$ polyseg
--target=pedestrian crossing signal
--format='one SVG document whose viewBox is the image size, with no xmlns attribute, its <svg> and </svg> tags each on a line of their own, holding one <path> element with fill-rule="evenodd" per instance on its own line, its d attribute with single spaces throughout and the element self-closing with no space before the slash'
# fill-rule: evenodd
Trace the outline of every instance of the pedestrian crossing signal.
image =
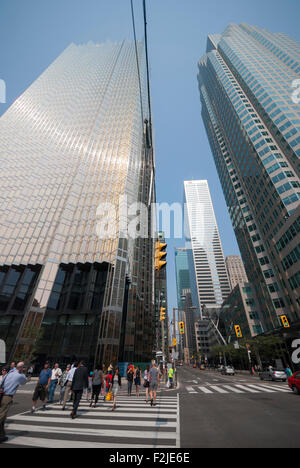
<svg viewBox="0 0 300 468">
<path fill-rule="evenodd" d="M 239 325 L 235 325 L 235 330 L 237 338 L 242 338 L 243 335 L 242 334 L 241 327 Z"/>
<path fill-rule="evenodd" d="M 179 322 L 179 330 L 180 334 L 184 334 L 184 322 L 180 321 L 182 322 Z"/>
<path fill-rule="evenodd" d="M 288 319 L 286 315 L 282 315 L 281 318 L 281 320 L 283 324 L 284 328 L 290 328 L 290 324 Z"/>
<path fill-rule="evenodd" d="M 175 347 L 177 344 L 177 340 L 175 337 L 173 340 L 173 346 Z"/>
</svg>

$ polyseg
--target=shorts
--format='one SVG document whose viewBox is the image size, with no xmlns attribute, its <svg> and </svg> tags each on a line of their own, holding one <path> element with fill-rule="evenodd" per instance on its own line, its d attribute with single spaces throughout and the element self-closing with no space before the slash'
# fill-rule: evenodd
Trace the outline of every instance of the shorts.
<svg viewBox="0 0 300 468">
<path fill-rule="evenodd" d="M 33 401 L 36 401 L 40 399 L 42 401 L 46 400 L 48 392 L 46 389 L 46 386 L 39 384 L 35 388 L 33 396 Z"/>
<path fill-rule="evenodd" d="M 156 383 L 150 383 L 150 390 L 157 390 L 158 388 L 158 384 Z"/>
</svg>

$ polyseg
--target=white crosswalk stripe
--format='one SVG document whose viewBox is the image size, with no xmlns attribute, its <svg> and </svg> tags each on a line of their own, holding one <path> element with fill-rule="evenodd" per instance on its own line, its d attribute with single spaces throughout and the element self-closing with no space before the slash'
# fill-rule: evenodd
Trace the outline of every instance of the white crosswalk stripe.
<svg viewBox="0 0 300 468">
<path fill-rule="evenodd" d="M 282 387 L 273 385 L 257 384 L 258 385 L 249 383 L 245 384 L 236 384 L 228 385 L 222 384 L 214 385 L 207 383 L 206 385 L 194 387 L 195 386 L 187 386 L 186 391 L 190 394 L 197 394 L 201 393 L 209 395 L 218 394 L 227 394 L 231 393 L 238 394 L 244 394 L 249 393 L 253 394 L 264 393 L 288 393 L 291 391 L 286 387 Z"/>
<path fill-rule="evenodd" d="M 35 414 L 27 413 L 12 416 L 8 418 L 6 428 L 9 439 L 6 443 L 11 446 L 26 447 L 67 448 L 92 448 L 113 447 L 128 448 L 132 447 L 149 448 L 177 447 L 180 439 L 178 418 L 179 396 L 157 398 L 157 405 L 152 407 L 140 398 L 120 396 L 117 402 L 117 407 L 115 411 L 111 411 L 112 403 L 100 401 L 96 408 L 90 408 L 88 402 L 83 400 L 78 411 L 78 416 L 75 420 L 70 419 L 71 404 L 63 412 L 59 404 L 49 405 L 47 411 L 38 410 Z"/>
</svg>

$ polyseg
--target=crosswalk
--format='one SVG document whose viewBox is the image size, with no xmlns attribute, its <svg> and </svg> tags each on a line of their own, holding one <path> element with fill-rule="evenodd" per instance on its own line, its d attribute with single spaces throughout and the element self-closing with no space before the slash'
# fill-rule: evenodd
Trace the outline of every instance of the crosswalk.
<svg viewBox="0 0 300 468">
<path fill-rule="evenodd" d="M 117 409 L 111 412 L 112 404 L 107 402 L 99 402 L 97 408 L 90 408 L 87 401 L 82 400 L 78 413 L 78 418 L 70 420 L 71 404 L 64 412 L 58 404 L 50 405 L 46 411 L 38 410 L 34 415 L 29 412 L 9 417 L 7 421 L 6 431 L 9 438 L 7 445 L 21 447 L 62 448 L 156 448 L 172 448 L 180 447 L 179 406 L 179 396 L 171 396 L 159 397 L 156 406 L 152 407 L 146 403 L 144 398 L 128 397 L 124 395 L 118 397 Z"/>
<path fill-rule="evenodd" d="M 290 393 L 289 388 L 278 385 L 256 384 L 234 384 L 230 385 L 220 384 L 211 384 L 207 383 L 204 385 L 200 385 L 186 386 L 185 389 L 189 394 L 203 394 L 207 395 L 220 394 L 247 394 L 254 394 L 263 393 L 267 394 L 278 393 Z"/>
</svg>

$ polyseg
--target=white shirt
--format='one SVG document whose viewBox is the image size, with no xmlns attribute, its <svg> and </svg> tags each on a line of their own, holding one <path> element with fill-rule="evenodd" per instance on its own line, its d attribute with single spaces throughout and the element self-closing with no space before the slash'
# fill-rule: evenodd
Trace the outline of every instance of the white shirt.
<svg viewBox="0 0 300 468">
<path fill-rule="evenodd" d="M 52 369 L 52 373 L 51 380 L 57 380 L 60 376 L 61 378 L 62 372 L 62 370 L 60 368 L 54 369 L 56 368 Z"/>
<path fill-rule="evenodd" d="M 73 367 L 68 373 L 67 376 L 66 381 L 70 381 L 71 382 L 73 381 L 73 377 L 75 372 L 77 368 Z"/>
</svg>

